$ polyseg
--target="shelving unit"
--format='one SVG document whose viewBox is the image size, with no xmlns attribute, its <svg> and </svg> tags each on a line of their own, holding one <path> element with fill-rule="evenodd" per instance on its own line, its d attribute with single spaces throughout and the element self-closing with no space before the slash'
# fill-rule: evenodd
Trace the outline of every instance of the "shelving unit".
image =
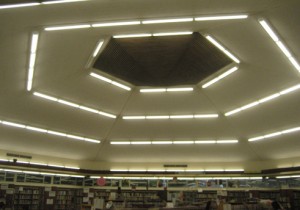
<svg viewBox="0 0 300 210">
<path fill-rule="evenodd" d="M 14 210 L 22 210 L 26 209 L 35 210 L 39 210 L 43 208 L 43 192 L 41 188 L 35 187 L 17 187 L 15 188 L 14 201 Z"/>
<path fill-rule="evenodd" d="M 76 208 L 76 194 L 75 190 L 71 189 L 56 189 L 56 195 L 54 203 L 54 209 L 57 210 L 75 210 Z"/>
</svg>

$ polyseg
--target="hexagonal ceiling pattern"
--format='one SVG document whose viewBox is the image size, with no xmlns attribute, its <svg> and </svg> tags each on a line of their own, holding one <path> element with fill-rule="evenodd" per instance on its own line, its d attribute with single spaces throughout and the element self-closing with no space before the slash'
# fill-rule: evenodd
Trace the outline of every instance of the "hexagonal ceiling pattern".
<svg viewBox="0 0 300 210">
<path fill-rule="evenodd" d="M 233 61 L 225 55 L 216 47 L 198 33 L 194 33 L 189 35 L 176 36 L 142 37 L 134 38 L 110 39 L 106 46 L 102 51 L 98 58 L 95 62 L 93 67 L 120 79 L 137 86 L 164 87 L 169 86 L 194 85 L 198 83 L 229 64 Z"/>
<path fill-rule="evenodd" d="M 300 166 L 299 145 L 299 90 L 299 72 L 293 63 L 298 62 L 300 57 L 299 42 L 299 1 L 254 0 L 245 2 L 228 0 L 204 1 L 158 0 L 145 1 L 129 0 L 103 1 L 91 0 L 82 2 L 49 5 L 43 4 L 37 6 L 8 9 L 0 9 L 1 38 L 0 85 L 0 126 L 1 158 L 6 158 L 6 152 L 33 156 L 31 161 L 50 164 L 67 165 L 88 169 L 102 170 L 117 169 L 162 169 L 164 164 L 187 164 L 188 169 L 243 169 L 247 172 L 258 172 L 263 169 Z M 116 35 L 129 34 L 150 34 L 179 31 L 189 31 L 211 36 L 222 46 L 224 50 L 233 54 L 240 60 L 239 64 L 228 60 L 218 67 L 212 75 L 203 77 L 200 83 L 191 85 L 192 91 L 167 91 L 168 86 L 177 84 L 165 83 L 164 91 L 152 93 L 142 93 L 138 83 L 127 84 L 124 78 L 119 78 L 113 74 L 103 74 L 107 81 L 99 80 L 89 75 L 94 72 L 101 74 L 95 67 L 111 38 Z M 249 18 L 226 20 L 222 19 L 201 21 L 193 18 L 211 16 L 247 14 Z M 136 20 L 138 24 L 103 27 L 93 27 L 97 23 L 109 23 Z M 187 18 L 189 21 L 148 24 L 142 24 L 146 20 L 171 19 Z M 259 21 L 262 17 L 266 20 L 277 35 L 278 40 L 270 37 Z M 44 30 L 48 27 L 77 26 L 83 27 L 66 30 Z M 104 41 L 103 47 L 97 56 L 92 55 L 100 39 Z M 36 50 L 32 48 L 33 33 L 39 34 Z M 202 88 L 205 83 L 218 77 L 217 82 L 206 88 Z M 32 88 L 27 92 L 29 74 L 32 69 Z M 125 90 L 113 84 L 124 84 L 129 86 L 131 90 Z M 235 65 L 238 69 L 234 73 L 226 75 L 227 71 Z M 130 43 L 120 39 L 116 41 L 131 47 Z M 125 119 L 124 116 L 138 116 L 140 119 Z M 117 145 L 111 142 L 129 142 L 129 144 Z M 150 142 L 150 144 L 134 144 L 134 142 Z M 260 136 L 258 141 L 247 141 Z M 224 141 L 235 140 L 226 144 L 220 144 Z M 280 43 L 287 47 L 285 52 Z M 158 144 L 163 142 L 172 142 L 168 144 Z M 206 117 L 211 113 L 215 117 Z M 97 143 L 88 140 L 102 141 Z M 173 39 L 183 39 L 178 36 Z"/>
</svg>

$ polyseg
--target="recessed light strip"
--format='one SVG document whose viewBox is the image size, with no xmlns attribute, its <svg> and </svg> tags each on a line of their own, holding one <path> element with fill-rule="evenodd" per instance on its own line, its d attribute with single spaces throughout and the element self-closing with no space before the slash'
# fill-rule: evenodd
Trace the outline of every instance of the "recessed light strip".
<svg viewBox="0 0 300 210">
<path fill-rule="evenodd" d="M 31 39 L 30 55 L 29 58 L 28 74 L 27 81 L 27 91 L 31 91 L 32 88 L 33 78 L 35 66 L 37 51 L 38 42 L 39 34 L 37 33 L 33 33 Z"/>
<path fill-rule="evenodd" d="M 231 74 L 238 70 L 238 67 L 234 67 L 230 69 L 217 77 L 211 80 L 203 85 L 202 84 L 202 88 L 208 88 L 206 87 L 210 86 L 215 83 Z"/>
<path fill-rule="evenodd" d="M 190 35 L 194 33 L 190 31 L 185 31 L 187 32 L 169 32 L 161 33 L 157 33 L 151 34 L 154 36 L 171 36 L 186 35 Z"/>
<path fill-rule="evenodd" d="M 218 42 L 213 38 L 211 36 L 207 35 L 206 37 L 205 35 L 206 39 L 207 39 L 218 48 L 224 53 L 231 59 L 235 62 L 238 63 L 240 63 L 240 60 L 230 52 Z"/>
<path fill-rule="evenodd" d="M 86 176 L 80 175 L 68 174 L 64 174 L 50 173 L 46 172 L 34 171 L 30 171 L 20 170 L 10 169 L 0 168 L 0 171 L 11 172 L 15 173 L 19 173 L 36 174 L 44 175 L 55 176 L 59 176 L 72 177 L 83 178 Z"/>
<path fill-rule="evenodd" d="M 266 102 L 279 97 L 285 94 L 287 94 L 299 89 L 300 88 L 300 84 L 293 86 L 287 89 L 283 90 L 279 92 L 266 97 L 259 100 L 255 101 L 243 106 L 238 108 L 225 113 L 225 116 L 229 116 L 237 113 L 250 108 Z"/>
<path fill-rule="evenodd" d="M 104 27 L 119 26 L 133 25 L 137 25 L 141 24 L 141 21 L 126 21 L 122 22 L 114 22 L 100 23 L 96 23 L 92 24 L 92 27 Z"/>
<path fill-rule="evenodd" d="M 229 20 L 240 19 L 244 19 L 248 18 L 248 15 L 243 14 L 241 15 L 232 15 L 216 16 L 209 16 L 197 17 L 196 16 L 195 21 L 207 21 L 222 20 Z"/>
<path fill-rule="evenodd" d="M 283 53 L 290 61 L 295 68 L 300 72 L 300 66 L 298 62 L 296 60 L 292 55 L 288 49 L 278 37 L 274 31 L 271 27 L 264 19 L 260 19 L 259 22 L 263 28 L 276 44 Z"/>
<path fill-rule="evenodd" d="M 248 139 L 249 142 L 261 140 L 264 140 L 265 139 L 274 137 L 287 134 L 294 132 L 296 132 L 300 131 L 300 127 L 296 127 L 294 128 L 293 128 L 281 131 L 268 134 L 261 136 L 259 136 Z"/>
<path fill-rule="evenodd" d="M 219 115 L 217 114 L 197 114 L 195 115 L 168 115 L 150 116 L 123 116 L 122 118 L 126 120 L 133 120 L 150 119 L 189 119 L 193 118 L 197 119 L 198 118 L 218 118 Z"/>
<path fill-rule="evenodd" d="M 49 100 L 54 101 L 58 103 L 66 105 L 86 111 L 90 112 L 104 116 L 111 118 L 116 118 L 116 116 L 105 112 L 96 110 L 88 107 L 79 105 L 71 102 L 60 99 L 50 96 L 37 92 L 32 93 L 36 96 Z"/>
<path fill-rule="evenodd" d="M 53 4 L 66 3 L 80 2 L 85 1 L 90 1 L 88 0 L 56 0 L 52 1 L 45 1 L 41 3 L 46 5 L 50 4 Z"/>
<path fill-rule="evenodd" d="M 95 58 L 98 54 L 104 42 L 102 39 L 101 41 L 98 42 L 100 43 L 98 43 L 96 48 L 95 49 L 93 53 L 93 57 Z"/>
<path fill-rule="evenodd" d="M 92 26 L 89 24 L 82 24 L 80 25 L 69 25 L 63 26 L 47 27 L 43 29 L 46 31 L 53 31 L 62 30 L 66 30 L 81 29 L 89 28 Z"/>
<path fill-rule="evenodd" d="M 180 141 L 162 141 L 156 140 L 154 141 L 111 141 L 110 144 L 115 145 L 139 145 L 164 144 L 232 144 L 240 142 L 237 140 L 210 140 L 194 141 L 190 140 Z"/>
<path fill-rule="evenodd" d="M 77 140 L 82 141 L 84 141 L 94 143 L 100 143 L 100 141 L 98 140 L 88 138 L 74 135 L 69 134 L 65 133 L 43 129 L 27 125 L 15 123 L 13 122 L 5 121 L 1 120 L 3 121 L 0 121 L 1 124 L 18 128 L 26 129 L 29 130 L 42 133 L 56 135 L 56 136 L 60 136 Z"/>
<path fill-rule="evenodd" d="M 142 21 L 142 24 L 153 24 L 168 23 L 172 23 L 187 22 L 192 22 L 193 20 L 193 18 L 175 18 L 173 19 L 162 19 L 150 20 L 146 20 Z"/>
<path fill-rule="evenodd" d="M 191 87 L 186 87 L 184 88 L 163 88 L 147 89 L 140 89 L 140 92 L 143 93 L 152 93 L 167 92 L 183 92 L 192 91 L 195 89 Z"/>
<path fill-rule="evenodd" d="M 16 4 L 6 5 L 2 5 L 1 4 L 0 9 L 8 9 L 15 8 L 26 7 L 37 6 L 41 4 L 39 3 L 25 3 L 21 4 Z"/>
<path fill-rule="evenodd" d="M 131 90 L 131 88 L 127 86 L 117 82 L 109 79 L 100 75 L 94 73 L 90 73 L 90 77 L 91 76 L 98 79 L 111 84 L 118 87 L 126 90 L 129 91 Z"/>
</svg>

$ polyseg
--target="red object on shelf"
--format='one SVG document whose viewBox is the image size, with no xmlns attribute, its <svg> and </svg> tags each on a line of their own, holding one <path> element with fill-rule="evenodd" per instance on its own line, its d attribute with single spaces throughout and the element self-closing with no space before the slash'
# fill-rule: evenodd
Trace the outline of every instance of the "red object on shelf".
<svg viewBox="0 0 300 210">
<path fill-rule="evenodd" d="M 97 180 L 97 185 L 101 186 L 105 186 L 106 182 L 105 178 L 101 177 L 98 179 Z"/>
</svg>

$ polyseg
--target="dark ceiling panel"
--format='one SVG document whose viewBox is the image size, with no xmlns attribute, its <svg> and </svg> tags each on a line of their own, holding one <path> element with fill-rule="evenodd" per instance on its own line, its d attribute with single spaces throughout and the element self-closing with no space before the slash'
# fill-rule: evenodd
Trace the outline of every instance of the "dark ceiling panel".
<svg viewBox="0 0 300 210">
<path fill-rule="evenodd" d="M 111 39 L 94 64 L 94 68 L 98 69 L 118 78 L 138 86 L 166 86 L 187 85 L 196 84 L 225 66 L 231 63 L 231 60 L 206 40 L 203 36 L 198 33 L 193 33 L 192 35 L 176 36 L 151 37 L 137 38 Z"/>
<path fill-rule="evenodd" d="M 138 86 L 166 86 L 187 85 L 196 84 L 207 77 L 232 62 L 231 60 L 216 48 L 201 35 L 198 32 L 191 35 L 133 38 L 115 39 L 111 39 L 94 64 L 94 68 L 98 69 L 118 78 Z"/>
</svg>

